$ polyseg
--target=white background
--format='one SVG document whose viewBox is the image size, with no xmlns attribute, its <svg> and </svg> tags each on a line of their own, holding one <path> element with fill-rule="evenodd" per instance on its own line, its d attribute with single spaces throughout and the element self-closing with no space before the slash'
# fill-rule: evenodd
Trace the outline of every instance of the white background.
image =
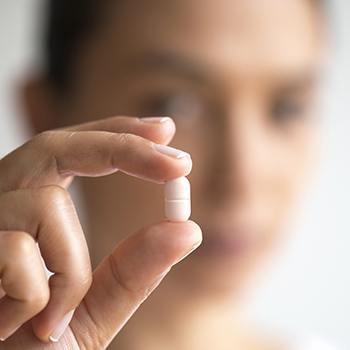
<svg viewBox="0 0 350 350">
<path fill-rule="evenodd" d="M 332 0 L 329 11 L 331 25 L 332 51 L 332 64 L 330 77 L 327 86 L 327 100 L 323 109 L 325 113 L 324 142 L 324 157 L 314 185 L 310 190 L 304 205 L 301 217 L 295 228 L 288 243 L 283 249 L 272 272 L 252 295 L 251 309 L 254 317 L 268 325 L 288 330 L 318 334 L 330 339 L 342 349 L 350 349 L 350 199 L 350 118 L 349 114 L 350 66 L 350 2 L 346 0 Z M 33 37 L 39 23 L 39 0 L 0 0 L 0 158 L 25 140 L 27 133 L 16 96 L 20 80 L 28 69 L 29 63 L 34 61 L 37 50 Z"/>
</svg>

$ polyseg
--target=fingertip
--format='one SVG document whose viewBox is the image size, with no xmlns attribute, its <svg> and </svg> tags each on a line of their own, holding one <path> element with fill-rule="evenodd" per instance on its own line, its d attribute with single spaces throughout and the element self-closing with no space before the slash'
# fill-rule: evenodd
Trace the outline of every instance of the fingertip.
<svg viewBox="0 0 350 350">
<path fill-rule="evenodd" d="M 39 340 L 46 343 L 54 343 L 58 342 L 63 335 L 67 329 L 74 315 L 75 309 L 73 309 L 62 315 L 54 325 L 52 329 L 47 329 L 47 323 L 39 319 L 39 317 L 34 317 L 32 320 L 32 328 L 34 333 Z"/>
<path fill-rule="evenodd" d="M 169 252 L 169 256 L 173 256 L 180 255 L 185 252 L 185 253 L 200 245 L 202 241 L 202 232 L 198 224 L 190 220 L 185 222 L 179 222 L 163 221 L 157 224 L 150 226 L 146 231 L 146 236 L 151 236 L 154 241 L 158 241 L 159 247 L 164 253 L 165 251 Z"/>
<path fill-rule="evenodd" d="M 183 235 L 185 239 L 191 241 L 193 247 L 197 248 L 202 242 L 203 238 L 202 233 L 202 231 L 199 225 L 193 221 L 189 220 L 185 222 L 180 223 L 182 222 L 171 223 L 174 224 L 176 228 L 176 232 L 179 236 Z"/>
<path fill-rule="evenodd" d="M 153 143 L 152 145 L 155 155 L 154 159 L 155 163 L 154 166 L 148 168 L 152 173 L 152 178 L 157 180 L 162 183 L 175 179 L 179 177 L 187 176 L 190 174 L 193 165 L 191 155 L 183 150 L 162 144 L 157 143 Z"/>
<path fill-rule="evenodd" d="M 200 242 L 201 243 L 203 239 L 202 232 L 202 230 L 200 226 L 195 222 L 191 220 L 189 220 L 186 222 L 187 224 L 193 232 L 193 234 L 197 236 L 197 237 Z"/>
<path fill-rule="evenodd" d="M 147 134 L 145 137 L 157 143 L 164 144 L 166 145 L 170 143 L 174 136 L 176 131 L 176 126 L 174 120 L 167 116 L 162 117 L 147 117 L 139 118 L 140 122 L 147 127 Z"/>
<path fill-rule="evenodd" d="M 193 163 L 191 156 L 187 157 L 185 166 L 184 175 L 184 176 L 188 176 L 191 172 L 192 171 Z"/>
<path fill-rule="evenodd" d="M 164 140 L 164 144 L 169 144 L 172 140 L 173 139 L 176 132 L 176 125 L 173 119 L 169 117 L 166 117 L 166 119 L 163 123 L 163 128 L 166 130 L 164 131 L 167 138 Z"/>
</svg>

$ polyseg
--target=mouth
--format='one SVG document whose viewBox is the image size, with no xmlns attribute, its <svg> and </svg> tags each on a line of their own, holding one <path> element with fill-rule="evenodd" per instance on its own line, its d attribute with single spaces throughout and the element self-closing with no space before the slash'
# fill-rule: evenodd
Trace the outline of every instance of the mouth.
<svg viewBox="0 0 350 350">
<path fill-rule="evenodd" d="M 254 253 L 258 242 L 256 230 L 245 227 L 234 227 L 222 229 L 223 228 L 211 228 L 203 227 L 203 242 L 201 248 L 203 254 L 219 258 L 243 258 Z"/>
</svg>

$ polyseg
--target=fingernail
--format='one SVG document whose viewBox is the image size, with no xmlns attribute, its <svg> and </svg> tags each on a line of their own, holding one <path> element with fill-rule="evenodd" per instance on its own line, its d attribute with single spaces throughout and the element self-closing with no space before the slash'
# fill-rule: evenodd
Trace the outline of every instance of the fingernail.
<svg viewBox="0 0 350 350">
<path fill-rule="evenodd" d="M 139 119 L 142 120 L 140 121 L 147 123 L 164 123 L 169 121 L 172 119 L 169 117 L 144 117 Z"/>
<path fill-rule="evenodd" d="M 195 250 L 200 246 L 202 241 L 198 241 L 200 242 L 195 243 L 187 253 L 177 260 L 174 264 L 174 265 L 180 262 L 186 258 L 188 256 Z"/>
<path fill-rule="evenodd" d="M 163 154 L 174 158 L 179 159 L 187 157 L 191 157 L 190 156 L 189 154 L 185 152 L 172 147 L 160 144 L 154 144 L 154 148 L 159 152 Z"/>
<path fill-rule="evenodd" d="M 187 255 L 191 253 L 195 250 L 201 245 L 202 241 L 203 240 L 196 242 L 188 252 Z"/>
<path fill-rule="evenodd" d="M 52 333 L 50 337 L 49 336 L 50 341 L 54 342 L 58 342 L 59 339 L 65 331 L 71 320 L 73 316 L 75 309 L 73 309 L 65 315 L 54 331 Z"/>
<path fill-rule="evenodd" d="M 164 278 L 170 271 L 171 269 L 171 267 L 168 268 L 158 276 L 157 277 L 154 283 L 154 287 L 156 287 Z"/>
<path fill-rule="evenodd" d="M 11 336 L 20 328 L 22 324 L 21 324 L 16 327 L 8 334 L 4 337 L 0 337 L 0 341 L 4 341 L 6 340 Z"/>
</svg>

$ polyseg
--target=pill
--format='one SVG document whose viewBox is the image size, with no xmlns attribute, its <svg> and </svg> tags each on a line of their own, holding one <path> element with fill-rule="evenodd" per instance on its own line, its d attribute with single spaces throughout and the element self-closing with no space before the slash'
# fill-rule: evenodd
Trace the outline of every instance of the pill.
<svg viewBox="0 0 350 350">
<path fill-rule="evenodd" d="M 164 191 L 165 207 L 165 215 L 168 220 L 173 221 L 187 221 L 191 214 L 190 186 L 189 180 L 185 177 L 181 177 L 176 179 L 169 181 L 165 183 Z"/>
</svg>

